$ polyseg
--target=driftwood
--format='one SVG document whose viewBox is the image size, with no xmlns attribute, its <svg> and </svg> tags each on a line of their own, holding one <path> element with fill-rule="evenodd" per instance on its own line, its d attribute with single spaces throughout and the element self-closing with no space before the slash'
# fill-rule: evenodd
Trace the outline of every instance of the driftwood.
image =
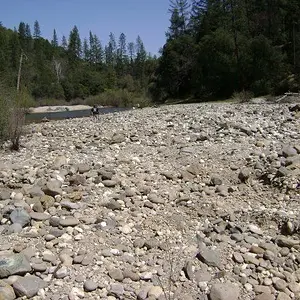
<svg viewBox="0 0 300 300">
<path fill-rule="evenodd" d="M 277 102 L 279 102 L 283 100 L 289 96 L 299 96 L 300 98 L 300 93 L 286 92 L 288 93 L 283 94 L 285 95 L 275 100 Z"/>
<path fill-rule="evenodd" d="M 285 94 L 285 95 L 290 96 L 300 96 L 300 93 L 288 92 L 286 93 Z"/>
</svg>

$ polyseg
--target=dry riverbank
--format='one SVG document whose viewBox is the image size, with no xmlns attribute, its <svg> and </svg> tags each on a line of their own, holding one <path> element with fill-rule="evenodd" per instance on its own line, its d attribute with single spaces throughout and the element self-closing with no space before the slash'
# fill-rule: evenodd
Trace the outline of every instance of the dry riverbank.
<svg viewBox="0 0 300 300">
<path fill-rule="evenodd" d="M 19 153 L 1 152 L 0 159 L 0 276 L 1 280 L 0 299 L 15 299 L 15 294 L 37 299 L 155 299 L 247 300 L 300 299 L 300 263 L 299 217 L 300 131 L 299 112 L 293 111 L 290 104 L 249 105 L 229 104 L 191 104 L 142 109 L 104 115 L 96 122 L 91 118 L 75 119 L 27 125 L 27 134 L 22 141 L 24 147 Z"/>
</svg>

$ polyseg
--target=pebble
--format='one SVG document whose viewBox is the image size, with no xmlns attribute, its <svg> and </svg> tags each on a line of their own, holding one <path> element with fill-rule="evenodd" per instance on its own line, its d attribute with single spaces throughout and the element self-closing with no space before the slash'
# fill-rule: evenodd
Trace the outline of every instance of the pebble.
<svg viewBox="0 0 300 300">
<path fill-rule="evenodd" d="M 115 268 L 111 268 L 113 269 L 110 269 L 108 273 L 111 278 L 117 281 L 123 281 L 124 277 L 123 272 L 119 269 Z"/>
<path fill-rule="evenodd" d="M 87 292 L 91 292 L 97 289 L 98 288 L 98 284 L 92 280 L 88 280 L 84 282 L 84 290 Z"/>
<path fill-rule="evenodd" d="M 64 227 L 73 226 L 75 226 L 79 224 L 79 220 L 73 217 L 68 217 L 64 219 L 60 219 L 59 224 Z"/>
<path fill-rule="evenodd" d="M 155 299 L 159 299 L 159 297 L 163 295 L 163 289 L 159 286 L 154 286 L 150 288 L 148 292 L 148 297 L 154 297 Z"/>
<path fill-rule="evenodd" d="M 238 300 L 240 293 L 239 288 L 236 286 L 232 284 L 227 283 L 224 283 L 220 284 L 214 284 L 211 289 L 211 291 L 209 295 L 211 300 Z"/>
</svg>

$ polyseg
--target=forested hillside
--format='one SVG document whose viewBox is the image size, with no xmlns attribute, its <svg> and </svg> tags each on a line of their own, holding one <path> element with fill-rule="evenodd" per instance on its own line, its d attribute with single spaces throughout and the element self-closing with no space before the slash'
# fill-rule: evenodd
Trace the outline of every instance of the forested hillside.
<svg viewBox="0 0 300 300">
<path fill-rule="evenodd" d="M 229 97 L 233 92 L 245 90 L 257 95 L 276 93 L 281 93 L 288 90 L 299 91 L 300 55 L 300 0 L 294 0 L 173 0 L 171 4 L 170 11 L 171 15 L 170 24 L 167 34 L 167 41 L 163 48 L 162 54 L 156 74 L 156 78 L 151 87 L 156 99 L 191 97 L 201 98 L 206 97 Z"/>
<path fill-rule="evenodd" d="M 23 22 L 14 30 L 0 26 L 0 82 L 12 87 L 16 87 L 20 60 L 22 57 L 21 88 L 27 90 L 35 99 L 54 98 L 63 100 L 84 99 L 104 92 L 112 95 L 116 92 L 124 96 L 125 102 L 131 97 L 150 97 L 155 101 L 162 102 L 169 98 L 221 99 L 230 97 L 234 92 L 246 91 L 256 95 L 278 94 L 288 91 L 298 91 L 300 84 L 300 0 L 170 0 L 170 25 L 166 33 L 166 43 L 162 47 L 159 59 L 148 54 L 140 36 L 133 42 L 128 42 L 124 33 L 117 37 L 110 33 L 108 45 L 102 45 L 99 37 L 91 32 L 88 37 L 80 37 L 78 28 L 74 26 L 69 35 L 58 39 L 55 29 L 51 42 L 43 38 L 37 20 L 32 28 Z"/>
<path fill-rule="evenodd" d="M 124 32 L 117 38 L 110 32 L 108 45 L 102 45 L 99 37 L 91 32 L 88 38 L 81 39 L 77 26 L 73 27 L 68 37 L 63 36 L 59 41 L 54 28 L 52 41 L 43 38 L 38 21 L 35 21 L 33 31 L 28 23 L 20 22 L 18 29 L 10 30 L 1 25 L 0 30 L 0 74 L 1 82 L 12 87 L 16 87 L 20 61 L 22 57 L 21 81 L 20 85 L 21 89 L 26 89 L 35 99 L 48 98 L 54 98 L 68 101 L 76 98 L 83 99 L 91 95 L 97 95 L 105 91 L 125 90 L 136 95 L 141 95 L 146 93 L 149 77 L 156 69 L 156 58 L 147 53 L 142 40 L 139 35 L 134 42 L 127 42 Z"/>
</svg>

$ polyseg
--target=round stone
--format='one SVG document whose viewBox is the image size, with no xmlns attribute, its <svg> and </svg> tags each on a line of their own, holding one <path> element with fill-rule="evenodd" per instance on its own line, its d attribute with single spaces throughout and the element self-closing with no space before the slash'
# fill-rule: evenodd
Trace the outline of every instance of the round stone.
<svg viewBox="0 0 300 300">
<path fill-rule="evenodd" d="M 274 282 L 274 286 L 277 290 L 281 291 L 285 290 L 285 289 L 287 286 L 287 282 L 282 279 L 278 279 Z"/>
<path fill-rule="evenodd" d="M 154 286 L 150 288 L 148 292 L 148 297 L 155 297 L 153 298 L 158 299 L 162 294 L 163 296 L 163 291 L 161 287 L 159 286 Z"/>
<path fill-rule="evenodd" d="M 84 289 L 86 292 L 90 292 L 96 290 L 98 288 L 98 284 L 92 280 L 88 280 L 84 282 Z"/>
<path fill-rule="evenodd" d="M 264 285 L 267 286 L 271 286 L 273 283 L 271 279 L 269 278 L 265 278 L 263 282 Z"/>
</svg>

